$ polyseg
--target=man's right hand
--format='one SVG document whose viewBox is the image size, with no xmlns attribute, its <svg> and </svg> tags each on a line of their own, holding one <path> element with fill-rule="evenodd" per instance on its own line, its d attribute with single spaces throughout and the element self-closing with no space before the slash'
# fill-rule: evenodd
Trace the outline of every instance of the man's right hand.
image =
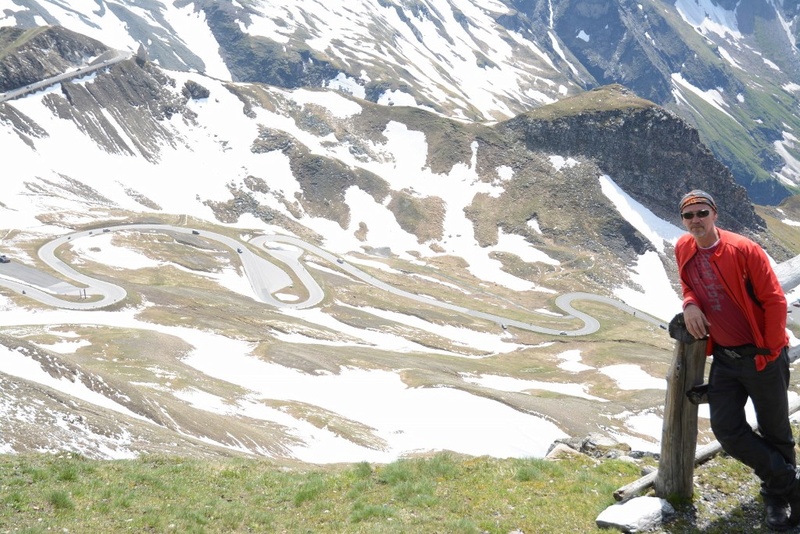
<svg viewBox="0 0 800 534">
<path fill-rule="evenodd" d="M 699 307 L 693 304 L 689 304 L 684 310 L 683 314 L 686 327 L 690 334 L 697 339 L 702 339 L 708 337 L 708 328 L 710 325 L 705 315 Z"/>
</svg>

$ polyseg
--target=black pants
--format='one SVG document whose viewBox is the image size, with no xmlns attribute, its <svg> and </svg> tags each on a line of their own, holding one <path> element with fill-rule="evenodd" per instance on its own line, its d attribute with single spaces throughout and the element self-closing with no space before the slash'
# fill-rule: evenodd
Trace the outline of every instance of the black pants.
<svg viewBox="0 0 800 534">
<path fill-rule="evenodd" d="M 794 448 L 795 444 L 789 419 L 787 393 L 790 375 L 789 370 L 788 352 L 785 347 L 780 356 L 761 371 L 756 371 L 754 358 L 745 357 L 735 359 L 715 353 L 710 372 L 708 396 L 712 430 L 725 452 L 753 469 L 762 482 L 761 493 L 766 498 L 781 497 L 790 491 L 794 484 L 796 460 Z M 758 433 L 754 432 L 746 419 L 745 406 L 748 397 L 752 399 L 758 425 Z"/>
</svg>

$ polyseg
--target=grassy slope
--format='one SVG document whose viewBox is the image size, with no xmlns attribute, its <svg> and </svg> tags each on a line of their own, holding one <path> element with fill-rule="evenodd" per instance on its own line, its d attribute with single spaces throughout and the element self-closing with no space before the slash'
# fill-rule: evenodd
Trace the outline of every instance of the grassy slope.
<svg viewBox="0 0 800 534">
<path fill-rule="evenodd" d="M 305 466 L 289 468 L 266 461 L 233 459 L 214 462 L 172 457 L 144 457 L 136 460 L 96 461 L 73 455 L 0 455 L 0 528 L 4 532 L 355 532 L 560 533 L 572 532 L 591 533 L 607 532 L 596 527 L 595 518 L 613 503 L 613 491 L 639 478 L 639 466 L 623 460 L 595 460 L 583 455 L 560 460 L 467 458 L 441 453 L 428 458 L 402 460 L 388 465 Z M 676 505 L 679 512 L 656 532 L 744 532 L 760 528 L 762 509 L 754 476 L 739 463 L 722 455 L 695 469 L 695 503 Z"/>
<path fill-rule="evenodd" d="M 790 250 L 795 251 L 800 250 L 800 232 L 798 232 L 797 227 L 784 221 L 795 221 L 800 219 L 800 198 L 794 196 L 785 199 L 778 208 L 774 208 L 759 206 L 756 207 L 758 214 L 764 218 L 771 233 L 782 244 Z"/>
<path fill-rule="evenodd" d="M 215 463 L 175 458 L 151 457 L 129 461 L 100 462 L 69 455 L 13 455 L 0 457 L 0 524 L 8 530 L 30 532 L 58 531 L 87 532 L 153 531 L 158 532 L 478 532 L 594 532 L 594 518 L 613 501 L 613 490 L 639 477 L 636 465 L 620 461 L 595 462 L 586 457 L 561 461 L 530 460 L 460 459 L 446 453 L 426 459 L 404 460 L 380 467 L 367 464 L 287 469 L 263 460 L 232 460 Z"/>
</svg>

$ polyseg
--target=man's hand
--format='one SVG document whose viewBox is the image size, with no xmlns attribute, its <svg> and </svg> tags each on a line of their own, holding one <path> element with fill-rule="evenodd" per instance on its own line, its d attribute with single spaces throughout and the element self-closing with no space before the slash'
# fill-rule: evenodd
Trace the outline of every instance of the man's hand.
<svg viewBox="0 0 800 534">
<path fill-rule="evenodd" d="M 708 337 L 708 328 L 710 324 L 705 315 L 699 307 L 693 304 L 689 304 L 684 310 L 684 319 L 686 327 L 690 334 L 697 339 L 702 339 Z"/>
</svg>

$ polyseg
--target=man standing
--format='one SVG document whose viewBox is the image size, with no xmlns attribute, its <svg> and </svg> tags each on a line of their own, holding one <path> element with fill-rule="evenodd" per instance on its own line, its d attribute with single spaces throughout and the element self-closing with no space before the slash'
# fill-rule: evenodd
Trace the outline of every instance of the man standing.
<svg viewBox="0 0 800 534">
<path fill-rule="evenodd" d="M 716 227 L 717 207 L 712 197 L 704 191 L 694 190 L 685 195 L 680 202 L 680 212 L 683 223 L 688 232 L 677 241 L 675 251 L 683 293 L 683 315 L 688 332 L 697 339 L 707 339 L 707 354 L 714 354 L 709 376 L 708 397 L 711 427 L 722 448 L 731 456 L 752 468 L 761 481 L 761 494 L 765 505 L 767 527 L 782 531 L 800 522 L 800 488 L 796 476 L 795 444 L 789 419 L 787 392 L 789 383 L 788 338 L 786 331 L 787 303 L 782 289 L 763 249 L 746 237 Z M 759 432 L 754 432 L 746 419 L 745 404 L 749 397 L 753 401 Z"/>
</svg>

